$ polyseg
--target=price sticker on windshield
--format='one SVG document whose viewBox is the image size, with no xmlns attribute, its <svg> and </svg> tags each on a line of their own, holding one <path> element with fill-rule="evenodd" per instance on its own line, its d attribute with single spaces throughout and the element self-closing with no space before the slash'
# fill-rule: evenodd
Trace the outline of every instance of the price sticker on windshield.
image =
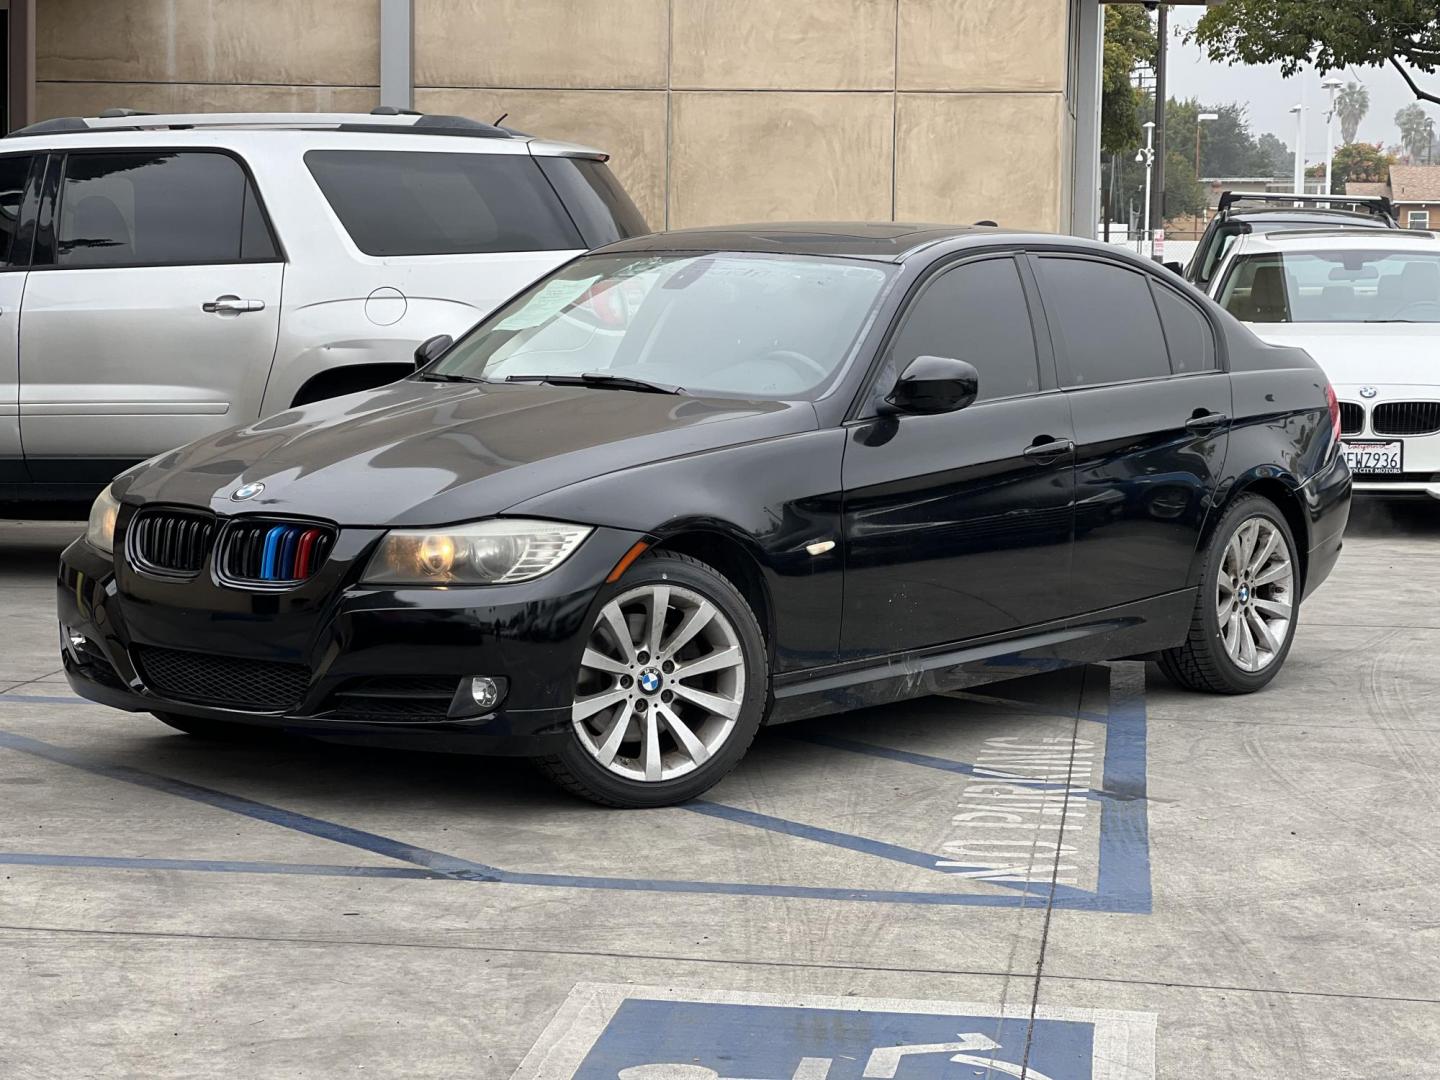
<svg viewBox="0 0 1440 1080">
<path fill-rule="evenodd" d="M 1347 466 L 1354 474 L 1398 474 L 1403 472 L 1403 442 L 1398 440 L 1386 442 L 1346 442 L 1342 444 Z"/>
<path fill-rule="evenodd" d="M 599 280 L 599 274 L 579 280 L 553 280 L 525 301 L 521 308 L 501 321 L 496 328 L 502 330 L 515 330 L 531 328 L 545 322 L 577 301 Z"/>
</svg>

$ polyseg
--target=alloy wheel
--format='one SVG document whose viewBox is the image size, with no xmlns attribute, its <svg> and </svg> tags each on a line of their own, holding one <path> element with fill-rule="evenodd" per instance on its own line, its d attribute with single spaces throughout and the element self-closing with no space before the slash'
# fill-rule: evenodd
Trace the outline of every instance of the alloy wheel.
<svg viewBox="0 0 1440 1080">
<path fill-rule="evenodd" d="M 746 683 L 744 657 L 736 629 L 718 606 L 693 590 L 678 585 L 656 583 L 635 588 L 609 601 L 601 610 L 582 656 L 572 712 L 572 725 L 584 749 L 605 769 L 627 779 L 651 782 L 671 780 L 689 774 L 708 762 L 730 737 L 742 708 Z"/>
<path fill-rule="evenodd" d="M 1282 651 L 1290 633 L 1294 602 L 1294 572 L 1290 550 L 1278 525 L 1266 517 L 1257 515 L 1244 520 L 1237 528 L 1225 548 L 1218 575 L 1215 602 L 1222 643 L 1230 660 L 1243 671 L 1255 673 L 1268 667 Z"/>
</svg>

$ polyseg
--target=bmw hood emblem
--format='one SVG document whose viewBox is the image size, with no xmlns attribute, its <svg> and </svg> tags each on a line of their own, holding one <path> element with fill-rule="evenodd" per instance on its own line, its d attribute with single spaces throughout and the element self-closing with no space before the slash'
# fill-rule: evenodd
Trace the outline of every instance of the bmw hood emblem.
<svg viewBox="0 0 1440 1080">
<path fill-rule="evenodd" d="M 1377 388 L 1372 386 L 1362 386 L 1359 391 L 1360 396 L 1368 399 L 1376 397 L 1378 392 Z"/>
<path fill-rule="evenodd" d="M 235 501 L 243 501 L 248 500 L 262 493 L 265 489 L 265 484 L 261 482 L 252 482 L 244 485 L 236 489 L 231 495 L 231 499 Z"/>
</svg>

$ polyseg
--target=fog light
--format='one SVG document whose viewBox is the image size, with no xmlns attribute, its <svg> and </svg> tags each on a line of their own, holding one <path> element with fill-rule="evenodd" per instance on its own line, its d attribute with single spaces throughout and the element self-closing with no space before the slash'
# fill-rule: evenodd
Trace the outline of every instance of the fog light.
<svg viewBox="0 0 1440 1080">
<path fill-rule="evenodd" d="M 483 711 L 490 711 L 499 704 L 504 694 L 503 680 L 499 680 L 489 677 L 473 677 L 470 682 L 470 694 L 475 705 Z"/>
<path fill-rule="evenodd" d="M 67 629 L 67 639 L 70 646 L 73 650 L 79 650 L 84 648 L 88 643 L 87 638 L 82 634 L 72 629 Z"/>
</svg>

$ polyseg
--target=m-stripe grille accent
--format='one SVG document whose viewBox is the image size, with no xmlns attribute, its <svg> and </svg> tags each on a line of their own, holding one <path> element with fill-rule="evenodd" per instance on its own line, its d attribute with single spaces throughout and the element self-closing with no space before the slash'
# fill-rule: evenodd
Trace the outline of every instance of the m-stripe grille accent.
<svg viewBox="0 0 1440 1080">
<path fill-rule="evenodd" d="M 221 577 L 232 581 L 274 584 L 292 584 L 308 579 L 320 568 L 333 545 L 335 531 L 329 527 L 308 523 L 263 521 L 246 521 L 232 524 L 225 536 L 220 556 Z"/>
</svg>

